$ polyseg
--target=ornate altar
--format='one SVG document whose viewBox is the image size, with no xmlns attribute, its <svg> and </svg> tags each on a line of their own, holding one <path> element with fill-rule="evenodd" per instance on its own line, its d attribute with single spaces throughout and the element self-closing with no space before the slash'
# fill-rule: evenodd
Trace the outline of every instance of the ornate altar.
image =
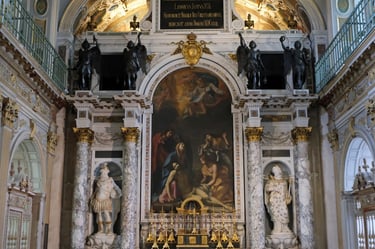
<svg viewBox="0 0 375 249">
<path fill-rule="evenodd" d="M 215 218 L 208 208 L 203 203 L 200 198 L 192 196 L 192 197 L 186 199 L 181 203 L 180 207 L 176 208 L 177 213 L 168 225 L 168 222 L 161 221 L 154 234 L 152 231 L 148 235 L 146 241 L 146 249 L 205 249 L 209 248 L 216 249 L 230 249 L 239 248 L 240 242 L 237 232 L 234 229 L 230 237 L 229 230 L 224 223 L 220 224 L 219 219 Z"/>
</svg>

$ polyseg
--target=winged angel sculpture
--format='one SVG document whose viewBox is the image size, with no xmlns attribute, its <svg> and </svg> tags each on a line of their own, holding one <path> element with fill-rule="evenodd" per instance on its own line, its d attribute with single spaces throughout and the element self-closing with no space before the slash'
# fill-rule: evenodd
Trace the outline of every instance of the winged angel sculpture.
<svg viewBox="0 0 375 249">
<path fill-rule="evenodd" d="M 97 40 L 95 36 L 93 36 L 93 41 L 95 45 L 92 47 L 86 38 L 81 45 L 78 56 L 79 56 L 77 64 L 75 68 L 78 70 L 80 78 L 79 81 L 79 90 L 89 90 L 91 85 L 92 75 L 98 73 L 98 69 L 100 65 L 100 58 L 101 52 Z"/>
<path fill-rule="evenodd" d="M 126 47 L 123 52 L 124 74 L 124 84 L 125 90 L 136 90 L 136 83 L 138 71 L 141 69 L 143 73 L 147 74 L 147 50 L 145 46 L 141 44 L 140 38 L 141 34 L 140 32 L 137 37 L 137 45 L 133 41 L 129 41 Z"/>
<path fill-rule="evenodd" d="M 247 46 L 245 41 L 240 32 L 239 34 L 240 38 L 240 45 L 237 49 L 236 53 L 238 65 L 238 76 L 244 71 L 248 80 L 247 87 L 249 89 L 261 89 L 261 81 L 264 85 L 266 83 L 265 70 L 261 57 L 260 51 L 256 49 L 257 44 L 253 40 L 249 42 L 249 46 Z"/>
</svg>

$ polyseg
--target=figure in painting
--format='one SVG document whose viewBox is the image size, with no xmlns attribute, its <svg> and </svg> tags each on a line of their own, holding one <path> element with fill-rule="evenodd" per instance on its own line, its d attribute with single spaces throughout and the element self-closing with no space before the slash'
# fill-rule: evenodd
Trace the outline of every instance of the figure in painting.
<svg viewBox="0 0 375 249">
<path fill-rule="evenodd" d="M 209 189 L 209 193 L 214 197 L 224 203 L 230 203 L 233 201 L 233 197 L 232 184 L 230 180 L 230 175 L 228 166 L 224 164 L 219 164 L 216 159 L 218 158 L 213 154 L 209 155 L 205 155 L 200 156 L 200 161 L 202 166 L 201 170 L 202 176 L 201 184 L 204 188 Z"/>
<path fill-rule="evenodd" d="M 245 41 L 240 32 L 239 34 L 241 45 L 237 49 L 236 53 L 238 65 L 238 75 L 245 71 L 248 82 L 246 87 L 249 89 L 261 89 L 261 82 L 262 80 L 264 85 L 266 83 L 265 70 L 261 57 L 260 51 L 256 49 L 256 45 L 255 41 L 250 41 L 249 46 L 247 46 Z"/>
<path fill-rule="evenodd" d="M 186 172 L 186 170 L 181 168 L 180 170 L 177 170 L 175 176 L 177 189 L 183 200 L 189 197 L 194 196 L 195 196 L 201 199 L 208 204 L 217 206 L 221 207 L 225 210 L 228 211 L 232 211 L 232 206 L 223 202 L 212 195 L 210 188 L 206 185 L 202 184 L 196 187 L 193 186 L 192 182 L 191 175 Z"/>
<path fill-rule="evenodd" d="M 104 233 L 108 234 L 112 233 L 112 222 L 113 224 L 112 215 L 113 205 L 112 200 L 120 198 L 122 194 L 121 189 L 117 186 L 112 177 L 108 175 L 110 171 L 106 163 L 100 168 L 100 175 L 96 182 L 96 188 L 92 196 L 90 201 L 92 209 L 97 215 L 98 233 Z"/>
<path fill-rule="evenodd" d="M 308 49 L 303 49 L 300 41 L 295 41 L 293 49 L 289 47 L 284 45 L 284 42 L 286 38 L 285 36 L 281 36 L 280 39 L 281 44 L 284 51 L 284 77 L 286 77 L 292 69 L 293 81 L 293 85 L 294 89 L 302 89 L 306 79 L 306 70 L 307 66 L 310 62 L 310 58 Z"/>
<path fill-rule="evenodd" d="M 123 52 L 124 70 L 124 86 L 126 90 L 135 90 L 136 88 L 137 73 L 141 69 L 143 73 L 147 74 L 147 50 L 145 46 L 141 44 L 140 38 L 141 34 L 140 32 L 137 37 L 138 41 L 136 46 L 133 41 L 129 41 L 126 47 Z"/>
<path fill-rule="evenodd" d="M 273 222 L 273 227 L 272 234 L 288 233 L 292 233 L 288 226 L 289 222 L 288 205 L 292 200 L 287 180 L 283 178 L 282 170 L 279 165 L 274 165 L 271 171 L 272 173 L 269 178 L 265 186 L 264 192 L 265 200 L 265 204 Z"/>
<path fill-rule="evenodd" d="M 216 161 L 221 164 L 223 164 L 227 166 L 231 166 L 232 162 L 228 154 L 228 152 L 231 147 L 227 138 L 227 134 L 224 132 L 220 135 L 216 135 L 209 133 L 206 134 L 204 139 L 204 143 L 200 145 L 198 152 L 199 156 L 205 155 L 206 156 L 211 156 L 212 154 L 216 156 Z"/>
<path fill-rule="evenodd" d="M 158 198 L 159 202 L 162 203 L 168 203 L 173 202 L 177 200 L 179 196 L 175 178 L 177 171 L 180 166 L 178 162 L 173 162 L 172 165 L 172 169 L 169 173 L 165 180 L 165 181 L 162 191 Z"/>
<path fill-rule="evenodd" d="M 208 74 L 198 74 L 197 72 L 195 79 L 195 86 L 189 94 L 189 102 L 185 111 L 184 112 L 184 118 L 195 116 L 199 116 L 207 114 L 207 108 L 217 105 L 220 101 L 220 98 L 216 97 L 224 94 L 224 91 L 218 87 L 218 80 L 214 77 Z"/>
<path fill-rule="evenodd" d="M 92 48 L 90 44 L 86 38 L 81 45 L 81 49 L 79 51 L 79 58 L 76 67 L 78 69 L 79 73 L 79 89 L 82 90 L 89 90 L 91 86 L 90 85 L 92 80 L 92 76 L 94 67 L 98 66 L 101 54 L 97 40 L 95 36 L 93 36 L 93 40 L 95 44 Z M 98 71 L 97 69 L 96 72 Z"/>
<path fill-rule="evenodd" d="M 159 191 L 157 191 L 159 195 L 158 199 L 160 203 L 171 202 L 177 200 L 178 198 L 176 185 L 172 186 L 170 184 L 172 179 L 174 179 L 173 176 L 176 172 L 178 167 L 186 169 L 188 164 L 185 151 L 185 145 L 182 141 L 176 145 L 175 150 L 168 155 L 162 167 L 162 178 L 159 184 Z M 170 190 L 172 187 L 174 195 L 172 199 Z M 169 195 L 166 194 L 169 192 Z"/>
<path fill-rule="evenodd" d="M 175 150 L 177 142 L 174 131 L 171 129 L 167 129 L 157 133 L 156 132 L 152 139 L 152 156 L 151 163 L 152 185 L 152 189 L 154 193 L 158 191 L 158 187 L 162 179 L 162 169 L 165 162 L 169 154 Z"/>
</svg>

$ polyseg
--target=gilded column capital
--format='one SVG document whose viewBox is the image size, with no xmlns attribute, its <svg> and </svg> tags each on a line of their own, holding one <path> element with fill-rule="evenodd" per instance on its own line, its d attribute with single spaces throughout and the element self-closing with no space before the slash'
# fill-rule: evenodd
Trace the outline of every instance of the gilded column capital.
<svg viewBox="0 0 375 249">
<path fill-rule="evenodd" d="M 135 127 L 122 127 L 121 129 L 122 133 L 124 136 L 124 140 L 127 142 L 137 142 L 138 138 L 140 134 L 139 128 Z"/>
<path fill-rule="evenodd" d="M 247 127 L 245 130 L 245 134 L 248 142 L 258 142 L 262 139 L 261 138 L 263 131 L 264 128 L 262 127 Z"/>
<path fill-rule="evenodd" d="M 78 139 L 78 142 L 83 142 L 90 143 L 90 145 L 93 141 L 94 137 L 94 131 L 93 131 L 89 128 L 73 128 L 73 131 L 76 135 Z"/>
<path fill-rule="evenodd" d="M 312 127 L 296 127 L 290 132 L 292 133 L 292 137 L 295 143 L 301 142 L 305 142 L 308 141 L 310 135 L 312 130 Z"/>
<path fill-rule="evenodd" d="M 14 124 L 18 118 L 18 112 L 19 108 L 16 102 L 10 99 L 5 99 L 5 100 L 3 104 L 2 115 L 2 125 L 7 126 L 11 128 L 13 128 Z"/>
<path fill-rule="evenodd" d="M 47 151 L 52 154 L 55 154 L 55 149 L 57 145 L 57 134 L 54 132 L 48 132 L 47 135 Z"/>
</svg>

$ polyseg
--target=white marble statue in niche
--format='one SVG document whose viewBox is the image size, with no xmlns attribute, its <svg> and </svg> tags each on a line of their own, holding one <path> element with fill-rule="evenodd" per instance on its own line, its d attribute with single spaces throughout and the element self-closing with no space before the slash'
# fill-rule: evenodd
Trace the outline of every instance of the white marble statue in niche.
<svg viewBox="0 0 375 249">
<path fill-rule="evenodd" d="M 264 193 L 267 210 L 271 217 L 273 223 L 273 227 L 272 234 L 288 233 L 292 233 L 288 226 L 290 219 L 289 220 L 288 205 L 291 203 L 292 199 L 288 182 L 283 176 L 282 168 L 276 164 L 272 168 L 271 173 L 265 185 Z"/>
<path fill-rule="evenodd" d="M 91 199 L 90 203 L 93 211 L 95 212 L 97 217 L 98 233 L 104 233 L 109 234 L 113 232 L 112 229 L 114 221 L 115 222 L 114 218 L 118 216 L 114 206 L 113 199 L 119 199 L 122 194 L 121 190 L 114 181 L 113 178 L 108 175 L 110 171 L 107 164 L 103 164 L 100 170 L 100 175 L 96 182 L 96 187 Z"/>
</svg>

